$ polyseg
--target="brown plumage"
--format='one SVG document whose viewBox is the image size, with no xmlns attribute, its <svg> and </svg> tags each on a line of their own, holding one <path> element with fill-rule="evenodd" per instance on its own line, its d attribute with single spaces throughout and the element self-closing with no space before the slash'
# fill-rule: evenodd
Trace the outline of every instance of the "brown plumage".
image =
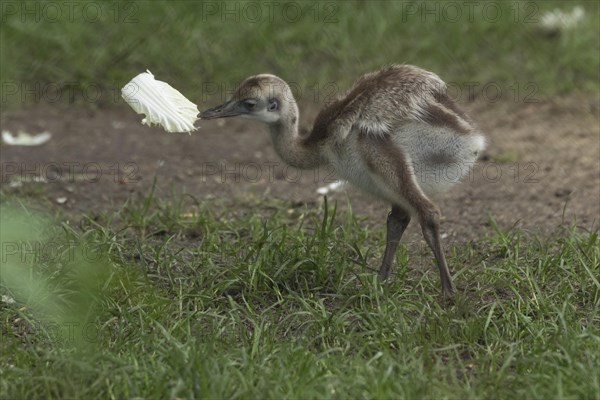
<svg viewBox="0 0 600 400">
<path fill-rule="evenodd" d="M 253 76 L 243 81 L 229 101 L 199 114 L 202 119 L 222 118 L 238 115 L 263 121 L 269 125 L 275 150 L 286 163 L 301 168 L 312 169 L 328 164 L 334 168 L 340 178 L 393 205 L 387 223 L 387 242 L 379 275 L 384 279 L 388 276 L 399 241 L 412 216 L 418 217 L 424 237 L 434 254 L 440 271 L 443 294 L 450 295 L 453 289 L 450 275 L 442 249 L 439 228 L 440 213 L 430 196 L 443 192 L 459 181 L 469 170 L 484 146 L 485 140 L 471 120 L 445 93 L 445 84 L 437 75 L 411 65 L 393 65 L 360 77 L 346 95 L 325 106 L 318 115 L 309 134 L 301 135 L 298 130 L 299 109 L 289 87 L 281 78 L 267 74 Z"/>
</svg>

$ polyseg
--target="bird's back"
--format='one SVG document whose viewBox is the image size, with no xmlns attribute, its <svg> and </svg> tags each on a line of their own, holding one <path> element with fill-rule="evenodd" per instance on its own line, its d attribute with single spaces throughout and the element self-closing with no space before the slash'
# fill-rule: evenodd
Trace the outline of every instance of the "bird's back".
<svg viewBox="0 0 600 400">
<path fill-rule="evenodd" d="M 411 65 L 393 65 L 360 77 L 347 94 L 326 105 L 316 118 L 311 136 L 312 140 L 323 140 L 329 137 L 345 138 L 351 128 L 356 127 L 370 134 L 381 134 L 392 133 L 397 126 L 409 122 L 422 122 L 435 126 L 446 126 L 460 133 L 468 133 L 474 129 L 470 120 L 445 93 L 446 85 L 436 74 Z"/>
</svg>

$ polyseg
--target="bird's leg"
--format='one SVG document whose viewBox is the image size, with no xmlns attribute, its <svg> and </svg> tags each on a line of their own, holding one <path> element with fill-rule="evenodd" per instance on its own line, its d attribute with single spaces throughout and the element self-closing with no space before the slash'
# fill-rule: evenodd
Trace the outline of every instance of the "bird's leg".
<svg viewBox="0 0 600 400">
<path fill-rule="evenodd" d="M 423 234 L 427 243 L 433 252 L 439 269 L 442 286 L 443 295 L 449 297 L 453 294 L 453 287 L 452 282 L 441 243 L 441 239 L 439 231 L 440 225 L 439 221 L 440 217 L 439 210 L 421 212 L 420 219 Z"/>
<path fill-rule="evenodd" d="M 418 184 L 408 160 L 399 146 L 393 143 L 389 136 L 376 136 L 361 132 L 359 135 L 360 155 L 372 174 L 376 175 L 384 181 L 387 186 L 401 198 L 405 200 L 408 204 L 419 217 L 424 237 L 429 246 L 432 250 L 436 259 L 440 273 L 443 295 L 451 296 L 453 290 L 451 278 L 442 248 L 439 227 L 440 212 L 437 208 L 422 191 Z M 388 239 L 388 246 L 380 275 L 385 275 L 385 261 L 396 247 L 392 240 L 394 236 Z M 390 229 L 388 219 L 388 234 Z"/>
<path fill-rule="evenodd" d="M 379 277 L 384 281 L 389 275 L 390 268 L 393 264 L 396 250 L 403 233 L 410 222 L 410 214 L 403 209 L 397 206 L 393 206 L 387 218 L 387 233 L 386 246 L 381 267 L 379 273 Z"/>
</svg>

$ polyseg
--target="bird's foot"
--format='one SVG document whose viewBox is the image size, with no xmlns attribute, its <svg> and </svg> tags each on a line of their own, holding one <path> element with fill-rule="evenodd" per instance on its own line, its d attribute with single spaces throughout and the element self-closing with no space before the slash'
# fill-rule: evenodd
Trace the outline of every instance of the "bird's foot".
<svg viewBox="0 0 600 400">
<path fill-rule="evenodd" d="M 442 292 L 442 304 L 446 306 L 450 306 L 454 304 L 454 296 L 455 292 L 453 287 L 452 286 L 448 288 L 447 287 L 443 287 Z"/>
<path fill-rule="evenodd" d="M 389 276 L 390 268 L 383 265 L 380 269 L 378 275 L 378 276 L 381 281 L 386 281 Z"/>
</svg>

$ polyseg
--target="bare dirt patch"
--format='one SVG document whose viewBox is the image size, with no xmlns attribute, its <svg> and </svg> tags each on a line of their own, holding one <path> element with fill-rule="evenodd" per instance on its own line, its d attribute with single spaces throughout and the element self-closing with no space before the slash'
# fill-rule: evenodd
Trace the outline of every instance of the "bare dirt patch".
<svg viewBox="0 0 600 400">
<path fill-rule="evenodd" d="M 265 126 L 245 120 L 199 121 L 200 130 L 191 135 L 165 133 L 158 128 L 148 128 L 140 124 L 140 117 L 127 108 L 92 109 L 82 106 L 73 107 L 41 105 L 1 114 L 2 129 L 34 133 L 49 130 L 54 136 L 47 144 L 37 147 L 20 147 L 1 145 L 2 183 L 3 193 L 15 192 L 45 199 L 48 206 L 64 209 L 70 217 L 102 209 L 119 209 L 132 194 L 147 192 L 156 176 L 158 196 L 167 196 L 174 190 L 182 190 L 200 200 L 219 199 L 226 206 L 247 208 L 245 199 L 273 197 L 289 201 L 291 207 L 300 203 L 319 204 L 320 197 L 315 190 L 335 179 L 329 170 L 299 171 L 286 167 L 274 153 Z M 535 232 L 548 232 L 564 223 L 576 223 L 587 228 L 596 228 L 600 220 L 600 139 L 599 102 L 595 96 L 572 95 L 526 104 L 504 103 L 471 103 L 464 106 L 479 124 L 488 137 L 488 149 L 469 178 L 437 202 L 444 213 L 443 231 L 453 240 L 475 239 L 489 230 L 489 217 L 493 216 L 502 228 L 516 226 Z M 374 225 L 384 224 L 388 206 L 352 189 L 349 194 L 353 209 Z M 308 127 L 318 108 L 309 104 L 303 116 L 304 125 Z M 345 193 L 332 195 L 345 208 Z M 418 227 L 412 223 L 408 235 L 418 234 Z"/>
</svg>

